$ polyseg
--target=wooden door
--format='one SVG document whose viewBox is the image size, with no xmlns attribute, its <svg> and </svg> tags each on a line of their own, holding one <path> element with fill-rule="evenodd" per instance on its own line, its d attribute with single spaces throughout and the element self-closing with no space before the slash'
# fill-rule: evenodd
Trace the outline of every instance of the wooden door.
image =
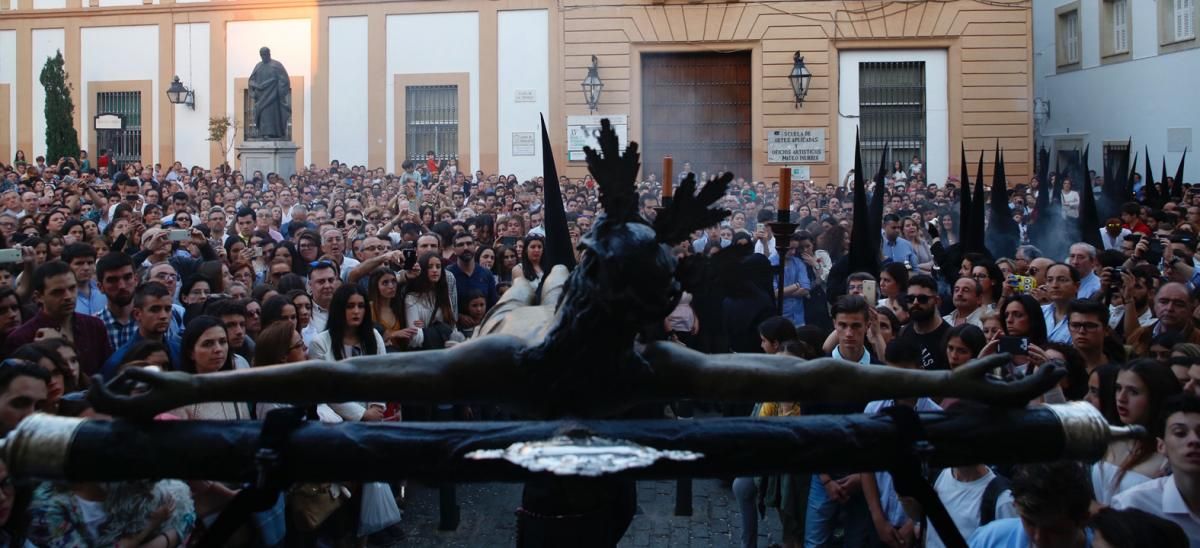
<svg viewBox="0 0 1200 548">
<path fill-rule="evenodd" d="M 705 171 L 711 176 L 723 171 L 731 171 L 737 176 L 751 179 L 751 59 L 749 50 L 729 53 L 686 53 L 644 54 L 642 58 L 642 121 L 643 177 L 653 172 L 662 178 L 662 160 L 665 155 L 673 156 L 676 175 L 683 170 L 685 161 L 690 163 L 698 178 Z"/>
</svg>

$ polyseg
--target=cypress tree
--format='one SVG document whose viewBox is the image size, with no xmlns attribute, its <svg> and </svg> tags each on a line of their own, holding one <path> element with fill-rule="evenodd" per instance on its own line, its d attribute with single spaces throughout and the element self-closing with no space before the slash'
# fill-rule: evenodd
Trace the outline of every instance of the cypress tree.
<svg viewBox="0 0 1200 548">
<path fill-rule="evenodd" d="M 79 157 L 78 136 L 73 124 L 73 105 L 70 94 L 71 88 L 67 80 L 62 53 L 59 50 L 54 58 L 48 58 L 40 74 L 40 81 L 45 90 L 45 108 L 47 159 L 47 164 L 54 165 L 60 157 Z"/>
</svg>

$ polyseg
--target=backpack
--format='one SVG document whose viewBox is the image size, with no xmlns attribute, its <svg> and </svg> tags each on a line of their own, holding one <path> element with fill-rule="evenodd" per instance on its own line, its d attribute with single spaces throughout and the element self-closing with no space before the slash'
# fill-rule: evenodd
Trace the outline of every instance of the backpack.
<svg viewBox="0 0 1200 548">
<path fill-rule="evenodd" d="M 980 506 L 979 525 L 981 527 L 995 520 L 995 513 L 997 501 L 1002 493 L 1010 488 L 1010 482 L 1006 477 L 996 474 L 994 478 L 990 480 L 984 490 Z"/>
</svg>

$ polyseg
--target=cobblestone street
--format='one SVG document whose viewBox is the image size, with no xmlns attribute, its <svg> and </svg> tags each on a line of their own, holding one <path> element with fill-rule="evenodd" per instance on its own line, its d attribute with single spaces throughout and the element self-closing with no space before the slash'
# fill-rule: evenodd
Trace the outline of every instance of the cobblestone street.
<svg viewBox="0 0 1200 548">
<path fill-rule="evenodd" d="M 640 512 L 635 517 L 620 546 L 625 547 L 711 547 L 738 546 L 741 528 L 735 500 L 729 487 L 718 480 L 701 479 L 693 481 L 693 515 L 689 517 L 674 517 L 675 485 L 673 481 L 638 482 Z M 458 486 L 458 495 L 462 510 L 461 521 L 456 532 L 437 531 L 438 509 L 438 490 L 419 484 L 409 486 L 407 507 L 403 527 L 409 539 L 396 546 L 430 547 L 495 547 L 512 546 L 515 536 L 515 518 L 513 513 L 520 499 L 521 486 L 517 484 L 471 484 Z M 780 539 L 779 522 L 772 509 L 766 520 L 761 522 L 758 546 L 765 546 Z"/>
</svg>

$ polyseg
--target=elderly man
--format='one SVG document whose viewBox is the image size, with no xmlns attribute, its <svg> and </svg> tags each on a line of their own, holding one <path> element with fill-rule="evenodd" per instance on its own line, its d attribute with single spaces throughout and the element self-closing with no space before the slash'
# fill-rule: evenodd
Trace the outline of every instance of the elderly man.
<svg viewBox="0 0 1200 548">
<path fill-rule="evenodd" d="M 1071 265 L 1079 274 L 1077 297 L 1081 299 L 1093 298 L 1101 289 L 1101 281 L 1095 270 L 1097 251 L 1094 246 L 1084 243 L 1075 243 L 1070 248 L 1067 263 Z"/>
<path fill-rule="evenodd" d="M 1170 282 L 1161 286 L 1155 296 L 1153 303 L 1155 314 L 1158 319 L 1155 323 L 1140 328 L 1128 335 L 1127 340 L 1133 347 L 1132 351 L 1135 356 L 1147 357 L 1153 338 L 1165 332 L 1174 332 L 1179 334 L 1183 342 L 1200 343 L 1200 331 L 1195 327 L 1192 317 L 1195 303 L 1185 284 Z"/>
<path fill-rule="evenodd" d="M 982 284 L 974 278 L 964 277 L 957 279 L 953 287 L 952 300 L 955 308 L 951 313 L 943 317 L 944 321 L 952 326 L 970 324 L 982 328 L 981 317 L 984 311 L 982 305 Z"/>
</svg>

